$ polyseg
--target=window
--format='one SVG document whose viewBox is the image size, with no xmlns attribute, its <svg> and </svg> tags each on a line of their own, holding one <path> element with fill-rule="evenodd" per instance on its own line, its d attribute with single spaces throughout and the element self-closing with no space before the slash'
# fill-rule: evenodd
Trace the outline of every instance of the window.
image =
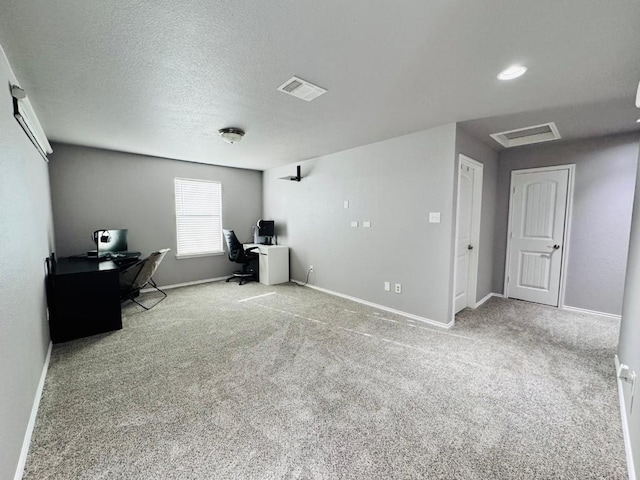
<svg viewBox="0 0 640 480">
<path fill-rule="evenodd" d="M 221 203 L 221 184 L 218 182 L 202 180 L 175 178 L 175 198 L 177 242 L 177 256 L 181 257 L 223 253 L 222 236 Z"/>
</svg>

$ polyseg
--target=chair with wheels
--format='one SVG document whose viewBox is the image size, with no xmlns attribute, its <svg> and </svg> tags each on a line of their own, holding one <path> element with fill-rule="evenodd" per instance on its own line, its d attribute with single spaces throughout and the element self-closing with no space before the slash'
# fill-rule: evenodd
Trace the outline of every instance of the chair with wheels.
<svg viewBox="0 0 640 480">
<path fill-rule="evenodd" d="M 166 248 L 157 251 L 151 254 L 147 257 L 127 267 L 120 271 L 120 293 L 121 303 L 130 300 L 134 302 L 146 310 L 149 310 L 154 307 L 167 297 L 167 294 L 158 287 L 152 277 L 165 255 L 170 249 Z M 139 296 L 141 290 L 148 285 L 154 288 L 164 296 L 151 305 L 147 306 L 134 299 Z"/>
<path fill-rule="evenodd" d="M 258 281 L 258 276 L 257 261 L 259 254 L 253 251 L 259 247 L 252 247 L 245 250 L 242 244 L 237 238 L 233 230 L 223 230 L 224 235 L 229 254 L 229 260 L 242 265 L 242 269 L 233 273 L 231 277 L 227 278 L 226 282 L 237 279 L 239 280 L 239 285 L 252 281 Z"/>
</svg>

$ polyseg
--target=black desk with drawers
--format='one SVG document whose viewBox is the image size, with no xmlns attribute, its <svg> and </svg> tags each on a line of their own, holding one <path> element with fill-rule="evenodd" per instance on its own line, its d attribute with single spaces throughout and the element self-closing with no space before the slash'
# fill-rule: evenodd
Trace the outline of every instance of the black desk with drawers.
<svg viewBox="0 0 640 480">
<path fill-rule="evenodd" d="M 54 344 L 122 328 L 119 276 L 119 266 L 112 261 L 98 261 L 94 258 L 64 258 L 52 263 L 48 279 L 48 294 L 50 337 Z"/>
</svg>

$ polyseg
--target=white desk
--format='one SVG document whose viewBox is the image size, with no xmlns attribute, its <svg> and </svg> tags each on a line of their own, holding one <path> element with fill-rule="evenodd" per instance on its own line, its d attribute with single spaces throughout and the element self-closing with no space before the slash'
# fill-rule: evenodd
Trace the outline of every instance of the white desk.
<svg viewBox="0 0 640 480">
<path fill-rule="evenodd" d="M 274 245 L 244 244 L 244 248 L 259 247 L 251 251 L 259 253 L 259 282 L 266 285 L 271 285 L 288 282 L 289 280 L 289 250 L 288 246 Z"/>
</svg>

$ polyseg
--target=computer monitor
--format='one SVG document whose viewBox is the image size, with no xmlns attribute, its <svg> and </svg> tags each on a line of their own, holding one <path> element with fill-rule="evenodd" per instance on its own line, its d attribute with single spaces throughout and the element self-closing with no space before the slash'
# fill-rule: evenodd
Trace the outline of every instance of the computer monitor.
<svg viewBox="0 0 640 480">
<path fill-rule="evenodd" d="M 272 237 L 275 236 L 275 222 L 272 220 L 259 220 L 254 230 L 254 243 L 270 245 L 272 242 Z"/>
<path fill-rule="evenodd" d="M 275 222 L 272 220 L 260 220 L 258 223 L 259 236 L 268 237 L 273 237 L 275 234 Z"/>
<path fill-rule="evenodd" d="M 97 246 L 97 251 L 98 257 L 109 257 L 112 253 L 128 251 L 127 236 L 128 229 L 104 230 L 98 230 L 94 232 L 94 240 Z"/>
</svg>

